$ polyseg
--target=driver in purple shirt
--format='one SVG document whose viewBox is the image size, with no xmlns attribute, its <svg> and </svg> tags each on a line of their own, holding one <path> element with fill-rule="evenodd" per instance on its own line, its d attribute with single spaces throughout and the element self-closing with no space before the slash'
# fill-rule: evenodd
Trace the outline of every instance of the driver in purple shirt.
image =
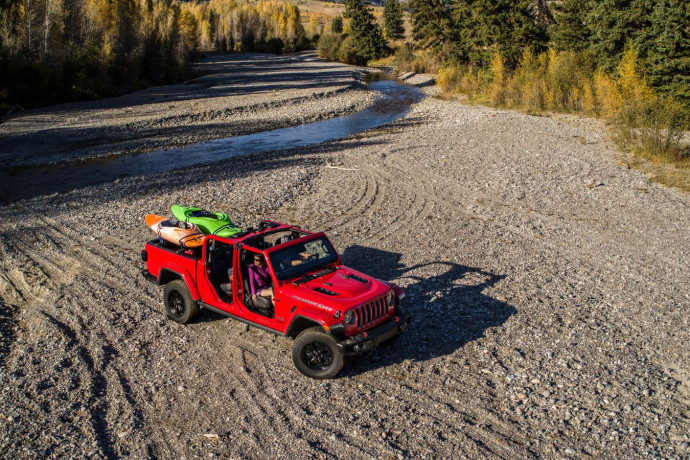
<svg viewBox="0 0 690 460">
<path fill-rule="evenodd" d="M 269 272 L 263 254 L 254 254 L 254 263 L 249 266 L 249 273 L 250 289 L 252 296 L 252 301 L 256 303 L 257 297 L 265 297 L 272 305 L 273 301 L 273 290 L 271 287 L 271 282 Z"/>
</svg>

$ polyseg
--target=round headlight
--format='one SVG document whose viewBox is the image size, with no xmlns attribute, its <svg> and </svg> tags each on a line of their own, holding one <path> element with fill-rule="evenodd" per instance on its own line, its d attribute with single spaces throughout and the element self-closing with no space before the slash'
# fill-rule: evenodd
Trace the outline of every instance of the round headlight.
<svg viewBox="0 0 690 460">
<path fill-rule="evenodd" d="M 344 318 L 346 323 L 351 325 L 355 323 L 356 315 L 355 317 L 354 311 L 350 310 L 348 310 L 345 314 Z"/>
<path fill-rule="evenodd" d="M 395 298 L 394 293 L 393 291 L 390 291 L 387 296 L 387 303 L 389 307 L 393 307 Z"/>
</svg>

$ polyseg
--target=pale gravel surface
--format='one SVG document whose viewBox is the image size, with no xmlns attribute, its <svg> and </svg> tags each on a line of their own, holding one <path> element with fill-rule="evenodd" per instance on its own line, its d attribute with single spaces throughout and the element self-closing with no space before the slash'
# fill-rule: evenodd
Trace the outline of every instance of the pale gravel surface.
<svg viewBox="0 0 690 460">
<path fill-rule="evenodd" d="M 0 451 L 8 458 L 408 458 L 687 458 L 690 454 L 689 317 L 690 196 L 648 182 L 642 174 L 619 165 L 616 152 L 595 123 L 570 123 L 428 97 L 404 119 L 382 129 L 316 147 L 250 157 L 15 203 L 0 211 L 0 326 L 2 330 L 0 384 Z M 327 231 L 349 265 L 406 287 L 413 324 L 397 345 L 349 361 L 340 377 L 326 383 L 305 378 L 292 366 L 289 341 L 205 311 L 194 325 L 181 326 L 164 319 L 161 289 L 139 277 L 139 249 L 152 234 L 142 223 L 146 212 L 166 213 L 174 203 L 187 203 L 228 212 L 246 226 L 268 217 Z M 406 79 L 434 93 L 421 75 Z"/>
</svg>

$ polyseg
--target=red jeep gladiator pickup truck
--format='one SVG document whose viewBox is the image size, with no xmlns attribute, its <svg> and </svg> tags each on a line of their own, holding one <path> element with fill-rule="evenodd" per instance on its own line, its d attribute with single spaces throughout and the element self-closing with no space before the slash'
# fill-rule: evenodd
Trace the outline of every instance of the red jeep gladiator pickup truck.
<svg viewBox="0 0 690 460">
<path fill-rule="evenodd" d="M 271 221 L 262 221 L 257 230 L 251 229 L 228 238 L 206 235 L 202 246 L 195 250 L 182 250 L 179 246 L 157 239 L 147 242 L 141 256 L 146 266 L 142 273 L 148 278 L 164 286 L 164 302 L 167 314 L 172 320 L 184 324 L 193 320 L 202 307 L 279 335 L 294 338 L 292 357 L 298 370 L 309 377 L 323 379 L 334 377 L 342 368 L 345 356 L 361 353 L 398 337 L 408 326 L 412 317 L 401 310 L 400 304 L 405 296 L 403 289 L 392 283 L 378 280 L 344 266 L 338 253 L 324 233 L 312 233 L 296 227 Z M 252 300 L 249 284 L 249 267 L 257 253 L 263 255 L 270 275 L 274 295 L 273 303 Z"/>
</svg>

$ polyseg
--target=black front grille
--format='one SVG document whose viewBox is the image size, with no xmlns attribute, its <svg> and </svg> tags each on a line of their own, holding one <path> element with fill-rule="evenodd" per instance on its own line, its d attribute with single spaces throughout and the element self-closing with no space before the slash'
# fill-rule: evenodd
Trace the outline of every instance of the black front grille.
<svg viewBox="0 0 690 460">
<path fill-rule="evenodd" d="M 380 322 L 388 316 L 388 308 L 385 297 L 384 295 L 367 303 L 355 309 L 356 321 L 356 327 L 359 329 L 367 328 L 379 322 Z"/>
</svg>

